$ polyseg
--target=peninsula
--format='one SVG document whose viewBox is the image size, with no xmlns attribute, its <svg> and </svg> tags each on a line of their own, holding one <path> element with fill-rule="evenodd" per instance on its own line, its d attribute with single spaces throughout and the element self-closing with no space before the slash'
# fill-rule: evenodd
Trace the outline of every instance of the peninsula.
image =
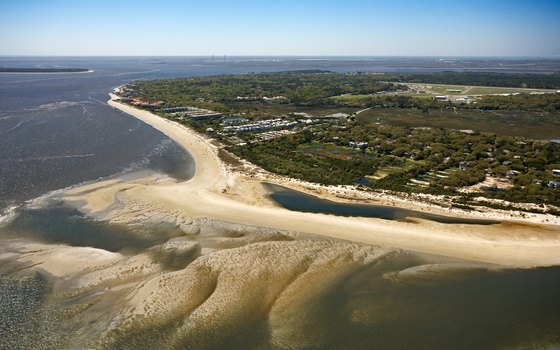
<svg viewBox="0 0 560 350">
<path fill-rule="evenodd" d="M 7 67 L 0 67 L 0 73 L 82 73 L 91 72 L 91 70 L 86 68 L 29 68 Z"/>
<path fill-rule="evenodd" d="M 119 102 L 119 96 L 111 94 L 110 105 L 145 122 L 168 136 L 190 153 L 196 164 L 195 174 L 190 180 L 183 182 L 160 176 L 150 175 L 143 177 L 110 179 L 71 189 L 65 195 L 65 201 L 74 203 L 90 214 L 113 222 L 126 223 L 141 222 L 146 219 L 172 222 L 180 227 L 188 227 L 193 219 L 206 218 L 226 222 L 327 236 L 335 239 L 359 242 L 469 260 L 513 266 L 544 266 L 560 264 L 560 235 L 558 217 L 544 214 L 533 214 L 533 219 L 541 221 L 545 216 L 553 225 L 507 222 L 495 225 L 484 225 L 444 224 L 422 220 L 407 222 L 355 217 L 346 217 L 290 211 L 280 207 L 268 198 L 263 181 L 313 193 L 322 197 L 338 200 L 342 197 L 347 201 L 354 196 L 370 202 L 401 206 L 454 215 L 470 215 L 464 211 L 456 210 L 452 211 L 396 198 L 370 197 L 345 187 L 336 186 L 326 187 L 272 174 L 242 160 L 235 165 L 224 162 L 224 151 L 221 145 L 183 125 L 138 108 Z M 486 214 L 486 218 L 510 220 L 509 213 L 496 210 Z"/>
</svg>

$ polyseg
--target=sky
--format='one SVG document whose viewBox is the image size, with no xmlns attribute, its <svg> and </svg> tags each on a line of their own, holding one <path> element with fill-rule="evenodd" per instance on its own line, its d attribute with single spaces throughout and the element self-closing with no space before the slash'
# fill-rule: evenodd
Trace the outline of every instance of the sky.
<svg viewBox="0 0 560 350">
<path fill-rule="evenodd" d="M 153 56 L 204 56 L 208 55 L 251 56 L 487 56 L 560 57 L 560 0 L 472 0 L 468 1 L 456 0 L 368 0 L 264 0 L 260 1 L 196 0 L 161 0 L 155 1 L 131 0 L 0 0 L 0 55 Z"/>
</svg>

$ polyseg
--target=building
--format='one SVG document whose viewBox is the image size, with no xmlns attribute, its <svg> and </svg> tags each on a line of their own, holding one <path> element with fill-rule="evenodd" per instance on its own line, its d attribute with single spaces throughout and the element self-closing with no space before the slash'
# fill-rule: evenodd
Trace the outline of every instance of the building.
<svg viewBox="0 0 560 350">
<path fill-rule="evenodd" d="M 548 187 L 553 188 L 555 189 L 560 188 L 560 182 L 553 181 L 549 181 L 548 183 Z"/>
<path fill-rule="evenodd" d="M 181 106 L 183 107 L 178 107 L 162 108 L 160 112 L 169 113 L 180 118 L 188 118 L 194 120 L 205 120 L 218 118 L 222 118 L 223 116 L 222 114 L 217 112 L 205 109 L 195 107 L 187 106 Z"/>
<path fill-rule="evenodd" d="M 560 177 L 560 169 L 553 169 L 552 171 L 552 175 L 556 177 Z"/>
<path fill-rule="evenodd" d="M 368 142 L 355 142 L 351 141 L 350 143 L 349 141 L 349 147 L 358 150 L 363 150 L 367 148 L 368 146 Z"/>
<path fill-rule="evenodd" d="M 223 132 L 228 133 L 239 133 L 237 134 L 252 132 L 260 132 L 275 129 L 285 129 L 292 128 L 298 124 L 294 121 L 282 120 L 282 118 L 276 118 L 274 119 L 261 120 L 248 124 L 227 126 L 223 128 Z"/>
<path fill-rule="evenodd" d="M 155 109 L 160 108 L 162 104 L 163 106 L 163 101 L 154 102 L 144 101 L 144 100 L 140 98 L 134 97 L 129 100 L 131 105 L 147 109 Z"/>
<path fill-rule="evenodd" d="M 215 119 L 222 118 L 223 115 L 220 113 L 209 111 L 205 112 L 202 112 L 188 113 L 183 117 L 187 117 L 193 120 L 202 120 Z"/>
</svg>

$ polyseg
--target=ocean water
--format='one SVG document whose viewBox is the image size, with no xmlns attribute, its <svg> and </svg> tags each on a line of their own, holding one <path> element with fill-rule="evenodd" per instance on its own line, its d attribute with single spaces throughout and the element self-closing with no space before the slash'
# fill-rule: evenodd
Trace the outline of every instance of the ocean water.
<svg viewBox="0 0 560 350">
<path fill-rule="evenodd" d="M 107 327 L 123 299 L 144 281 L 132 285 L 126 281 L 111 294 L 110 284 L 75 290 L 53 290 L 51 277 L 40 273 L 26 273 L 22 265 L 0 264 L 0 336 L 3 349 L 72 349 L 76 348 L 115 349 L 367 349 L 557 349 L 560 345 L 560 267 L 518 269 L 471 263 L 454 259 L 396 251 L 374 259 L 356 259 L 357 251 L 370 248 L 359 244 L 349 247 L 347 242 L 333 242 L 316 249 L 317 240 L 295 239 L 278 233 L 266 236 L 249 232 L 206 232 L 193 239 L 201 242 L 220 235 L 231 238 L 214 253 L 216 263 L 221 255 L 228 256 L 226 268 L 194 261 L 198 267 L 176 266 L 167 279 L 182 278 L 177 273 L 183 271 L 187 279 L 200 279 L 202 291 L 208 279 L 219 277 L 218 282 L 206 292 L 208 300 L 215 294 L 232 296 L 230 290 L 237 291 L 228 302 L 218 295 L 214 300 L 223 302 L 213 313 L 197 319 L 189 309 L 178 308 L 153 318 L 142 318 L 106 333 Z M 148 252 L 156 253 L 158 245 L 178 234 L 170 227 L 133 228 L 96 222 L 70 209 L 55 207 L 25 210 L 18 219 L 0 229 L 0 240 L 17 236 L 42 242 L 97 247 L 131 256 Z M 171 288 L 170 303 L 178 296 L 186 302 L 200 296 L 189 289 Z M 271 293 L 279 293 L 270 303 L 265 296 Z M 295 276 L 283 286 L 286 273 Z M 258 243 L 249 243 L 258 236 Z"/>
<path fill-rule="evenodd" d="M 178 147 L 156 131 L 135 119 L 109 107 L 106 103 L 110 91 L 117 86 L 135 80 L 236 73 L 310 69 L 321 69 L 340 72 L 353 71 L 407 72 L 480 70 L 525 72 L 530 71 L 546 72 L 560 69 L 560 60 L 540 60 L 485 58 L 479 59 L 474 58 L 444 61 L 437 57 L 412 58 L 366 57 L 236 57 L 214 58 L 203 57 L 0 57 L 0 67 L 69 68 L 90 68 L 93 73 L 53 74 L 0 74 L 0 210 L 38 196 L 48 191 L 107 176 L 138 166 L 152 166 L 171 173 L 178 178 L 188 178 L 190 160 Z"/>
<path fill-rule="evenodd" d="M 152 348 L 159 343 L 170 348 L 207 348 L 404 349 L 560 349 L 560 271 L 558 267 L 531 269 L 510 269 L 453 262 L 439 257 L 423 257 L 402 251 L 373 262 L 360 262 L 350 266 L 337 264 L 347 261 L 351 255 L 333 254 L 327 271 L 338 273 L 335 281 L 321 275 L 300 294 L 296 293 L 284 306 L 273 313 L 267 305 L 259 305 L 259 295 L 255 295 L 247 305 L 258 311 L 248 319 L 226 319 L 209 325 L 219 325 L 205 333 L 194 333 L 170 343 L 167 335 L 175 334 L 181 325 L 189 325 L 189 315 L 106 335 L 105 347 L 94 342 L 103 332 L 108 310 L 113 310 L 112 300 L 99 297 L 100 290 L 88 290 L 68 295 L 53 292 L 51 278 L 40 273 L 29 274 L 24 266 L 15 265 L 9 258 L 0 263 L 0 349 L 72 349 L 77 343 L 109 349 Z M 107 105 L 108 92 L 129 81 L 215 74 L 311 69 L 338 71 L 382 71 L 393 72 L 463 70 L 542 72 L 558 70 L 560 62 L 552 60 L 465 59 L 446 63 L 437 58 L 231 57 L 156 57 L 80 58 L 70 57 L 0 57 L 0 67 L 72 67 L 93 69 L 92 73 L 68 74 L 0 74 L 0 212 L 51 191 L 119 173 L 146 168 L 163 172 L 180 180 L 189 179 L 195 167 L 190 158 L 179 146 L 154 129 Z M 95 247 L 132 256 L 150 251 L 166 240 L 181 234 L 174 226 L 128 227 L 94 221 L 71 209 L 56 205 L 40 208 L 19 208 L 12 220 L 0 224 L 0 249 L 8 240 L 25 239 L 48 243 Z M 270 256 L 261 253 L 252 263 L 254 267 L 269 266 L 272 254 L 293 253 L 291 238 L 276 235 L 269 239 L 279 240 Z M 267 267 L 265 280 L 254 280 L 255 286 L 238 295 L 240 300 L 279 277 L 282 264 Z M 230 234 L 227 248 L 232 252 L 247 233 Z M 318 257 L 310 253 L 305 242 L 296 250 L 312 261 Z M 273 336 L 278 334 L 286 341 L 278 343 Z M 235 300 L 223 309 L 237 308 Z M 254 234 L 255 243 L 263 238 Z"/>
</svg>

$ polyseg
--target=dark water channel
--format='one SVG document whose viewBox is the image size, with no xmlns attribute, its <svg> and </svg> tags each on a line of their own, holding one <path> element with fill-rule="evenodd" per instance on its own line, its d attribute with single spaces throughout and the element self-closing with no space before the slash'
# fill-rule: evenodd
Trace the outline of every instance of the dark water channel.
<svg viewBox="0 0 560 350">
<path fill-rule="evenodd" d="M 462 224 L 485 225 L 499 224 L 500 221 L 459 218 L 447 216 L 439 215 L 401 208 L 378 205 L 343 203 L 339 203 L 323 199 L 297 191 L 292 190 L 281 186 L 265 183 L 264 185 L 270 192 L 269 197 L 288 210 L 305 212 L 330 214 L 344 216 L 353 216 L 378 218 L 390 220 L 406 220 L 410 218 L 424 219 L 446 224 Z"/>
</svg>

